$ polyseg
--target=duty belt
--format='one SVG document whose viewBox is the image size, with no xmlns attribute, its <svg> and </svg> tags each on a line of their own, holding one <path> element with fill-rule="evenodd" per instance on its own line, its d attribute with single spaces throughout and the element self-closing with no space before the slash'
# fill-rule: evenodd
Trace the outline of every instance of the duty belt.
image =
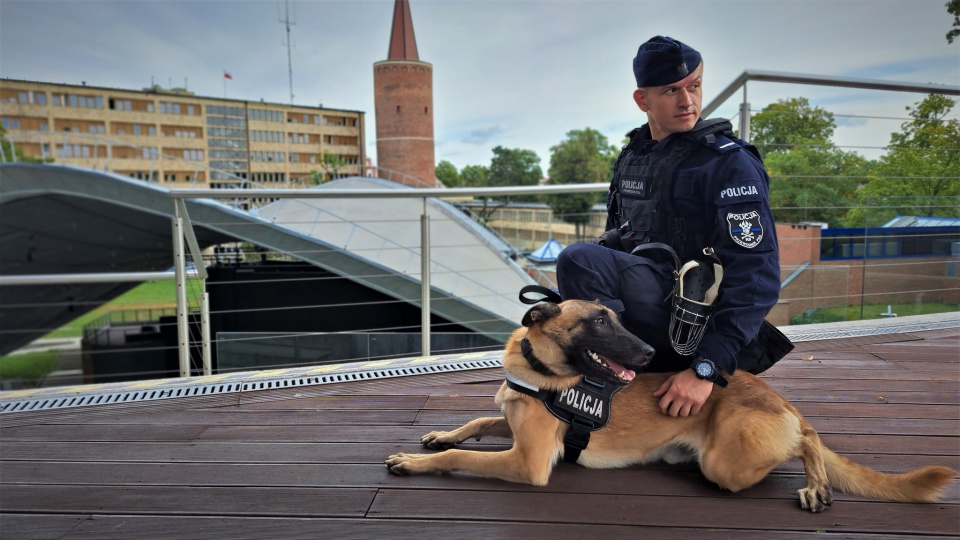
<svg viewBox="0 0 960 540">
<path fill-rule="evenodd" d="M 609 419 L 610 407 L 613 395 L 624 386 L 605 382 L 601 380 L 584 376 L 578 384 L 571 388 L 558 391 L 543 390 L 506 374 L 506 383 L 509 388 L 540 400 L 554 416 L 570 426 L 564 437 L 564 461 L 575 463 L 589 442 L 591 432 L 605 427 Z"/>
</svg>

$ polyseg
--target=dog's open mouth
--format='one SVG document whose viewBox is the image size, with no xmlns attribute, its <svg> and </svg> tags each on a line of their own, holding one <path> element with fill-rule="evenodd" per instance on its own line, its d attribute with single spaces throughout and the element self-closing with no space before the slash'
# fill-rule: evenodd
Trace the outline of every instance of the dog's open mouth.
<svg viewBox="0 0 960 540">
<path fill-rule="evenodd" d="M 629 382 L 633 380 L 636 375 L 634 371 L 626 368 L 622 365 L 591 350 L 585 350 L 586 355 L 596 363 L 614 374 L 620 381 Z"/>
</svg>

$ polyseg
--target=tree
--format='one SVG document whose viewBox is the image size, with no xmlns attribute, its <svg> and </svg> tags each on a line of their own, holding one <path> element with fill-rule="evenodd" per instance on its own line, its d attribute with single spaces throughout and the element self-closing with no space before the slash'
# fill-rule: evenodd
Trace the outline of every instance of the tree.
<svg viewBox="0 0 960 540">
<path fill-rule="evenodd" d="M 751 118 L 751 140 L 761 151 L 771 180 L 770 201 L 777 221 L 788 222 L 818 221 L 836 225 L 844 220 L 849 208 L 853 206 L 859 179 L 871 168 L 871 163 L 857 153 L 838 150 L 830 140 L 836 128 L 833 114 L 825 109 L 811 106 L 807 98 L 798 97 L 781 100 L 766 107 Z"/>
<path fill-rule="evenodd" d="M 328 153 L 329 152 L 324 151 L 321 157 L 321 162 L 323 165 L 324 172 L 329 180 L 340 178 L 340 170 L 348 164 L 340 155 Z"/>
<path fill-rule="evenodd" d="M 463 184 L 459 173 L 455 165 L 445 160 L 438 162 L 435 171 L 437 180 L 446 187 L 457 187 Z"/>
<path fill-rule="evenodd" d="M 464 187 L 488 187 L 489 170 L 488 167 L 481 165 L 467 165 L 461 170 L 460 175 L 461 182 Z M 483 198 L 483 206 L 479 212 L 477 220 L 481 223 L 486 223 L 491 215 L 500 205 L 490 205 L 489 199 Z"/>
<path fill-rule="evenodd" d="M 787 152 L 801 145 L 819 145 L 828 144 L 836 127 L 832 113 L 818 107 L 811 107 L 807 98 L 799 97 L 781 100 L 769 105 L 750 119 L 750 140 L 761 152 L 764 156 Z"/>
<path fill-rule="evenodd" d="M 498 145 L 493 150 L 494 155 L 489 169 L 488 184 L 491 187 L 520 186 L 537 186 L 543 175 L 540 165 L 540 159 L 533 150 L 521 149 L 508 149 Z M 513 200 L 524 201 L 532 201 L 537 199 L 534 195 L 527 196 L 514 196 Z"/>
<path fill-rule="evenodd" d="M 890 148 L 859 193 L 862 208 L 853 209 L 848 215 L 848 226 L 874 226 L 881 225 L 897 215 L 912 215 L 946 217 L 960 217 L 960 128 L 960 120 L 946 118 L 957 103 L 945 96 L 932 93 L 913 107 L 906 107 L 911 119 L 900 126 L 902 131 L 891 134 Z"/>
<path fill-rule="evenodd" d="M 464 187 L 485 187 L 488 185 L 489 171 L 488 167 L 481 165 L 467 165 L 460 171 L 460 179 Z"/>
<path fill-rule="evenodd" d="M 764 161 L 771 178 L 770 199 L 771 207 L 775 209 L 777 221 L 797 223 L 808 221 L 825 222 L 835 227 L 843 222 L 849 209 L 854 205 L 856 191 L 861 179 L 870 169 L 873 164 L 855 152 L 846 152 L 830 147 L 799 147 L 788 152 L 772 154 Z"/>
<path fill-rule="evenodd" d="M 952 24 L 953 28 L 947 32 L 946 37 L 948 43 L 952 44 L 955 37 L 960 36 L 960 0 L 950 0 L 945 4 L 949 13 L 955 16 Z"/>
<path fill-rule="evenodd" d="M 571 130 L 566 135 L 566 139 L 551 148 L 551 156 L 548 183 L 554 185 L 580 183 L 604 183 L 610 180 L 612 167 L 617 155 L 617 148 L 609 144 L 607 138 L 599 132 L 590 128 L 579 130 Z M 581 225 L 589 221 L 591 207 L 602 199 L 602 193 L 571 193 L 545 196 L 545 202 L 550 205 L 554 215 L 569 223 L 574 223 L 576 228 L 576 238 L 581 238 Z"/>
</svg>

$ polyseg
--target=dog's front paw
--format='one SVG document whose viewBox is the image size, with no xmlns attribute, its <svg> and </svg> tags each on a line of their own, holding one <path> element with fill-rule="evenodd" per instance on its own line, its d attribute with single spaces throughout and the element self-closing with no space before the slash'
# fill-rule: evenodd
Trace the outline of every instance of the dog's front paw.
<svg viewBox="0 0 960 540">
<path fill-rule="evenodd" d="M 434 431 L 424 435 L 421 439 L 421 443 L 425 448 L 440 450 L 445 450 L 450 448 L 463 441 L 457 440 L 457 437 L 452 436 L 452 432 Z"/>
<path fill-rule="evenodd" d="M 803 488 L 798 490 L 801 507 L 813 513 L 821 512 L 833 503 L 832 494 L 829 486 L 823 486 L 819 488 Z"/>
<path fill-rule="evenodd" d="M 428 456 L 424 454 L 410 454 L 400 453 L 389 456 L 385 462 L 389 471 L 394 474 L 401 475 L 421 474 L 425 471 L 413 466 L 413 462 Z"/>
</svg>

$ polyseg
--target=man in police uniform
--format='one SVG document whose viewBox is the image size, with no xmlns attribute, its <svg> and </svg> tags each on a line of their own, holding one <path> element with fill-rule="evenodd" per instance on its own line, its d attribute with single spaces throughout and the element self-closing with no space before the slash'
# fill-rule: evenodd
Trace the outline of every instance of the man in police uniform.
<svg viewBox="0 0 960 540">
<path fill-rule="evenodd" d="M 778 247 L 768 196 L 768 176 L 755 148 L 734 137 L 728 120 L 700 120 L 703 64 L 699 53 L 689 46 L 668 37 L 656 36 L 640 46 L 633 63 L 637 87 L 632 96 L 641 111 L 647 114 L 647 124 L 628 133 L 629 141 L 617 161 L 608 199 L 607 231 L 597 243 L 570 244 L 559 256 L 557 267 L 560 294 L 564 298 L 596 299 L 620 314 L 625 327 L 658 350 L 647 371 L 677 371 L 654 393 L 664 414 L 683 416 L 697 414 L 716 384 L 727 385 L 723 373 L 732 374 L 738 367 L 758 372 L 770 366 L 756 367 L 757 340 L 765 316 L 778 300 L 780 285 Z M 719 291 L 701 341 L 692 356 L 675 353 L 667 331 L 673 312 L 668 298 L 676 283 L 673 266 L 654 249 L 644 249 L 654 242 L 670 245 L 682 261 L 707 258 L 703 250 L 710 247 L 723 268 Z"/>
</svg>

